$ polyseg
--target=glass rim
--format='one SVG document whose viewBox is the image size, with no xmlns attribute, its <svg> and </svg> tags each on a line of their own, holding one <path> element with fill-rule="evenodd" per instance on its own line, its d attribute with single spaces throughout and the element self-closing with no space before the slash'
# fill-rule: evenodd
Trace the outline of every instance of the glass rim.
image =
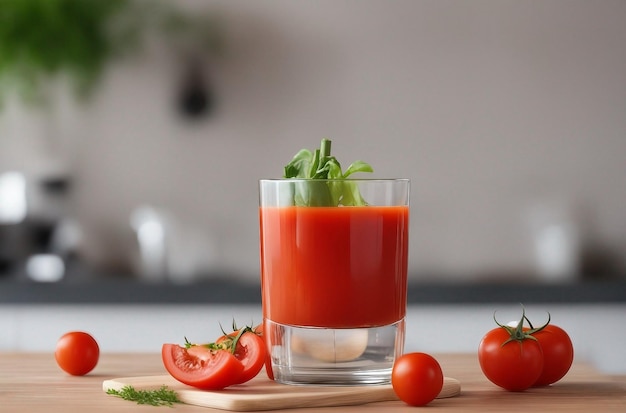
<svg viewBox="0 0 626 413">
<path fill-rule="evenodd" d="M 259 182 L 325 182 L 323 181 L 332 182 L 344 182 L 346 181 L 357 182 L 410 182 L 410 178 L 344 178 L 328 179 L 298 178 L 264 178 L 259 180 Z"/>
</svg>

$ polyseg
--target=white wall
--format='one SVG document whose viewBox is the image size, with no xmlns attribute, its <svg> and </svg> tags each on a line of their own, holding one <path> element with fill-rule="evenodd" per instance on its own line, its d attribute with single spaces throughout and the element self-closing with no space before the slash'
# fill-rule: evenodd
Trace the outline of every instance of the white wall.
<svg viewBox="0 0 626 413">
<path fill-rule="evenodd" d="M 91 106 L 85 110 L 65 101 L 55 107 L 60 124 L 45 118 L 41 127 L 20 109 L 10 108 L 0 118 L 0 169 L 39 168 L 53 156 L 41 139 L 61 140 L 59 155 L 75 181 L 71 212 L 86 230 L 82 253 L 92 263 L 103 266 L 131 267 L 137 251 L 128 220 L 133 209 L 145 203 L 168 210 L 187 226 L 200 231 L 215 258 L 210 265 L 258 278 L 257 179 L 281 176 L 284 163 L 301 147 L 314 148 L 322 137 L 331 137 L 337 157 L 347 163 L 359 158 L 374 164 L 377 177 L 409 177 L 413 182 L 410 272 L 467 278 L 486 273 L 526 271 L 533 266 L 525 216 L 528 204 L 556 199 L 585 212 L 583 231 L 591 240 L 626 253 L 625 185 L 626 163 L 626 2 L 570 0 L 524 1 L 391 1 L 269 0 L 257 1 L 183 1 L 187 8 L 217 9 L 222 15 L 227 44 L 226 55 L 211 60 L 208 69 L 219 102 L 213 117 L 192 124 L 179 118 L 171 106 L 181 68 L 177 53 L 157 45 L 142 55 L 112 64 Z"/>
<path fill-rule="evenodd" d="M 261 322 L 261 310 L 259 306 L 210 305 L 174 306 L 93 305 L 89 306 L 57 305 L 22 306 L 18 305 L 0 305 L 0 351 L 29 351 L 53 353 L 57 340 L 68 331 L 81 330 L 89 332 L 96 338 L 103 352 L 159 352 L 162 344 L 166 342 L 182 344 L 185 336 L 192 342 L 204 342 L 220 335 L 220 323 L 226 328 L 230 327 L 234 318 L 241 325 Z M 405 351 L 423 351 L 431 353 L 476 353 L 480 340 L 485 333 L 495 327 L 492 317 L 496 309 L 498 319 L 504 323 L 519 319 L 520 309 L 518 303 L 505 306 L 486 304 L 482 305 L 416 305 L 408 307 Z M 574 345 L 576 360 L 590 362 L 603 372 L 617 374 L 626 374 L 626 354 L 622 344 L 626 341 L 626 330 L 614 327 L 622 325 L 626 306 L 586 304 L 582 305 L 531 305 L 526 307 L 526 313 L 536 326 L 547 318 L 546 310 L 550 312 L 552 322 L 568 331 Z"/>
</svg>

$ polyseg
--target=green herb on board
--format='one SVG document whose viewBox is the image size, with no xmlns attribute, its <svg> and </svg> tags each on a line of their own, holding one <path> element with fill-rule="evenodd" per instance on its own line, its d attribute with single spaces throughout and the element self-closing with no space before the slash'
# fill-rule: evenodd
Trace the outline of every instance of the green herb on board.
<svg viewBox="0 0 626 413">
<path fill-rule="evenodd" d="M 112 395 L 116 396 L 128 401 L 133 401 L 139 404 L 158 406 L 173 406 L 174 403 L 182 403 L 175 391 L 171 390 L 167 386 L 163 386 L 158 389 L 152 390 L 136 390 L 133 386 L 127 385 L 120 390 L 108 389 L 106 393 Z"/>
<path fill-rule="evenodd" d="M 299 182 L 296 186 L 296 190 L 293 203 L 297 206 L 362 206 L 367 204 L 360 194 L 357 184 L 353 182 L 343 182 L 351 175 L 358 172 L 373 172 L 373 168 L 368 163 L 361 161 L 354 161 L 343 173 L 340 163 L 331 153 L 331 140 L 323 138 L 320 147 L 313 152 L 307 149 L 300 150 L 284 168 L 284 178 L 289 178 L 311 180 L 306 182 Z"/>
</svg>

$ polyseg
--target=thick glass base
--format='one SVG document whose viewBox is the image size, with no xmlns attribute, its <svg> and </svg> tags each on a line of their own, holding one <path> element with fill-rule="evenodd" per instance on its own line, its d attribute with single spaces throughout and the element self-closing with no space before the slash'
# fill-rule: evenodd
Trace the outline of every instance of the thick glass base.
<svg viewBox="0 0 626 413">
<path fill-rule="evenodd" d="M 385 326 L 367 328 L 341 329 L 300 327 L 275 323 L 266 319 L 265 324 L 268 347 L 271 351 L 271 362 L 275 380 L 283 384 L 348 385 L 362 385 L 389 384 L 391 380 L 391 373 L 394 362 L 403 352 L 405 328 L 404 320 Z"/>
</svg>

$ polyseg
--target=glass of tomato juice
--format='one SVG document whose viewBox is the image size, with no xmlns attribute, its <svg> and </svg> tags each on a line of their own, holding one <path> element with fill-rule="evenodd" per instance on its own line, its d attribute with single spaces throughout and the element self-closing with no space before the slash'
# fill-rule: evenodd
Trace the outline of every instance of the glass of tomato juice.
<svg viewBox="0 0 626 413">
<path fill-rule="evenodd" d="M 390 383 L 393 363 L 403 352 L 406 308 L 409 217 L 409 179 L 361 179 L 327 180 L 275 179 L 260 181 L 260 247 L 262 302 L 265 336 L 271 357 L 271 373 L 276 381 L 289 384 L 360 385 Z M 349 206 L 320 203 L 303 204 L 302 199 L 317 190 L 310 185 L 348 185 L 349 191 L 365 202 L 356 206 Z"/>
</svg>

